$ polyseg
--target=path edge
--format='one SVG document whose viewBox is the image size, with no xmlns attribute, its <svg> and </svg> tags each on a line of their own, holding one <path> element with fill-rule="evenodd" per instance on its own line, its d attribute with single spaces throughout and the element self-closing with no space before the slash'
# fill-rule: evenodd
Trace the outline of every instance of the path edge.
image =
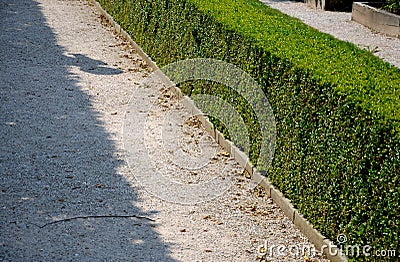
<svg viewBox="0 0 400 262">
<path fill-rule="evenodd" d="M 187 110 L 196 114 L 206 130 L 214 140 L 230 154 L 242 168 L 249 173 L 253 181 L 263 187 L 267 194 L 272 200 L 294 224 L 310 241 L 314 246 L 326 256 L 331 262 L 347 262 L 348 258 L 343 253 L 330 239 L 322 235 L 293 205 L 273 184 L 254 167 L 247 156 L 230 141 L 224 137 L 222 133 L 218 131 L 203 113 L 198 109 L 190 98 L 182 94 L 180 89 L 173 85 L 177 94 L 182 97 L 182 101 Z M 115 22 L 112 16 L 108 14 L 96 0 L 86 0 L 94 6 L 97 10 L 108 22 L 113 28 L 115 32 L 125 38 L 137 52 L 147 64 L 151 68 L 155 71 L 160 70 L 156 64 L 142 49 L 119 24 Z M 164 79 L 170 87 L 173 82 L 169 79 Z"/>
</svg>

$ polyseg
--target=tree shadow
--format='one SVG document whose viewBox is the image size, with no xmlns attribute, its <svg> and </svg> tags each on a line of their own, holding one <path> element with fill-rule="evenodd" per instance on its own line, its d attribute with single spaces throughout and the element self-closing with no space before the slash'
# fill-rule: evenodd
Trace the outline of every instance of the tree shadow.
<svg viewBox="0 0 400 262">
<path fill-rule="evenodd" d="M 31 0 L 1 0 L 0 5 L 0 199 L 1 204 L 0 219 L 0 260 L 8 261 L 89 260 L 174 261 L 170 256 L 170 244 L 163 242 L 156 231 L 157 223 L 146 218 L 154 214 L 144 213 L 137 205 L 138 199 L 134 189 L 117 171 L 124 163 L 110 135 L 103 128 L 98 113 L 91 109 L 89 96 L 80 89 L 79 82 L 67 69 L 73 64 L 83 71 L 95 74 L 108 75 L 121 74 L 120 70 L 108 66 L 103 62 L 80 54 L 64 55 L 65 51 L 57 42 L 52 29 L 48 27 L 38 4 Z"/>
<path fill-rule="evenodd" d="M 80 70 L 88 73 L 100 75 L 113 75 L 120 74 L 123 72 L 122 70 L 110 67 L 107 67 L 107 63 L 106 63 L 102 61 L 93 59 L 81 54 L 70 54 L 70 60 L 67 64 L 71 65 L 78 66 Z"/>
</svg>

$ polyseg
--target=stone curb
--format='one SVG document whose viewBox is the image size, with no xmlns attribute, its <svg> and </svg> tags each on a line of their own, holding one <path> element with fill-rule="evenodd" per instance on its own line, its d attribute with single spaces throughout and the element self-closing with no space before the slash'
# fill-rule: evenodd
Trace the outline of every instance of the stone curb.
<svg viewBox="0 0 400 262">
<path fill-rule="evenodd" d="M 371 29 L 381 33 L 400 38 L 400 16 L 391 13 L 372 6 L 368 5 L 368 2 L 354 2 L 352 8 L 352 20 L 361 24 Z"/>
<path fill-rule="evenodd" d="M 224 148 L 238 163 L 242 167 L 250 174 L 253 180 L 265 189 L 267 195 L 281 208 L 284 213 L 307 238 L 315 245 L 317 249 L 323 251 L 323 253 L 330 261 L 337 262 L 343 262 L 348 261 L 347 257 L 341 253 L 331 240 L 327 239 L 306 220 L 283 194 L 276 188 L 272 184 L 267 177 L 262 176 L 250 162 L 245 153 L 240 150 L 230 141 L 224 138 L 221 132 L 215 129 L 213 125 L 203 113 L 198 109 L 190 98 L 182 95 L 179 88 L 175 88 L 175 92 L 182 97 L 182 102 L 192 115 L 196 115 L 202 123 L 204 127 L 220 146 Z M 117 33 L 123 36 L 132 46 L 149 66 L 155 71 L 159 70 L 158 66 L 147 55 L 132 39 L 114 20 L 101 6 L 96 0 L 87 0 L 93 4 L 96 8 L 108 21 Z M 168 79 L 164 79 L 167 85 L 171 87 L 172 81 Z M 328 247 L 333 251 L 330 254 Z"/>
</svg>

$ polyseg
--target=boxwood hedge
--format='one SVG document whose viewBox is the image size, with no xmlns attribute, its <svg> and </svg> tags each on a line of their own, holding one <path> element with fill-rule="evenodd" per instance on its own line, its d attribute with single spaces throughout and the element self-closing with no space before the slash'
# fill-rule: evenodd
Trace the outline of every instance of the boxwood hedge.
<svg viewBox="0 0 400 262">
<path fill-rule="evenodd" d="M 317 229 L 334 241 L 339 233 L 347 234 L 349 245 L 369 245 L 376 249 L 394 249 L 399 255 L 400 195 L 400 70 L 349 43 L 340 41 L 326 34 L 321 33 L 297 20 L 270 8 L 256 0 L 98 0 L 102 5 L 160 67 L 182 59 L 202 57 L 219 59 L 236 65 L 250 74 L 260 83 L 273 108 L 277 124 L 277 143 L 275 156 L 272 165 L 268 171 L 268 177 L 294 204 Z M 180 86 L 187 94 L 204 93 L 217 94 L 233 103 L 242 112 L 249 129 L 252 144 L 251 159 L 256 159 L 258 154 L 257 133 L 260 129 L 254 121 L 251 110 L 237 94 L 226 87 L 204 81 L 197 81 Z M 257 163 L 260 168 L 263 163 Z"/>
</svg>

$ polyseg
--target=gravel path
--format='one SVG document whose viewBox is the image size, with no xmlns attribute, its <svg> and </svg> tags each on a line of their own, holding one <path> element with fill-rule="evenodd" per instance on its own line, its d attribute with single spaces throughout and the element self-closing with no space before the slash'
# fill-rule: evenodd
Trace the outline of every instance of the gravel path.
<svg viewBox="0 0 400 262">
<path fill-rule="evenodd" d="M 160 85 L 156 88 L 145 88 L 139 84 L 151 73 L 149 68 L 127 43 L 115 36 L 107 25 L 102 24 L 103 20 L 85 0 L 1 0 L 0 5 L 0 191 L 0 261 L 253 261 L 259 259 L 258 246 L 265 243 L 300 248 L 311 246 L 307 240 L 259 188 L 254 188 L 232 159 L 221 149 L 207 139 L 207 135 L 195 118 L 187 119 L 184 110 L 169 91 Z M 233 185 L 221 196 L 211 201 L 194 205 L 176 204 L 159 199 L 143 189 L 134 177 L 161 171 L 182 183 L 197 183 L 225 173 Z M 198 140 L 217 151 L 210 160 L 209 167 L 196 172 L 163 157 L 162 150 L 174 153 L 175 147 L 160 147 L 158 130 L 164 114 L 173 110 L 178 113 L 169 115 L 164 125 L 183 129 L 180 135 L 163 137 L 171 145 L 186 145 L 183 151 L 195 155 Z M 128 139 L 137 154 L 130 156 L 124 148 L 123 138 L 124 114 L 128 109 L 139 117 L 150 103 L 152 108 L 145 126 L 131 119 Z M 268 261 L 303 261 L 303 256 L 298 256 L 292 251 L 270 257 Z M 145 129 L 150 135 L 142 138 Z"/>
<path fill-rule="evenodd" d="M 269 6 L 282 12 L 299 19 L 322 32 L 328 33 L 338 39 L 352 43 L 364 49 L 371 51 L 375 55 L 397 67 L 400 68 L 400 38 L 391 37 L 378 33 L 372 31 L 366 27 L 358 23 L 351 20 L 351 12 L 335 12 L 318 10 L 310 8 L 305 3 L 283 0 L 260 0 Z"/>
</svg>

